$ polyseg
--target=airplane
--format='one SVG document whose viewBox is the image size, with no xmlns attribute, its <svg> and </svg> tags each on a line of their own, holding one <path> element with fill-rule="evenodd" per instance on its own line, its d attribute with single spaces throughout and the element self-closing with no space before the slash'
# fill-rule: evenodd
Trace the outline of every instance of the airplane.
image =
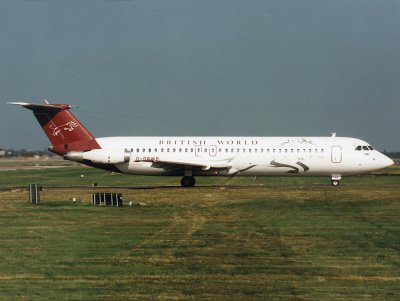
<svg viewBox="0 0 400 301">
<path fill-rule="evenodd" d="M 67 160 L 75 161 L 93 167 L 115 172 L 137 175 L 170 176 L 182 176 L 181 183 L 183 187 L 195 187 L 195 176 L 312 176 L 330 176 L 332 186 L 338 186 L 342 176 L 362 175 L 391 166 L 394 162 L 388 157 L 371 147 L 369 143 L 356 138 L 338 137 L 334 134 L 326 137 L 165 137 L 109 137 L 95 138 L 71 112 L 71 104 L 51 104 L 46 101 L 45 105 L 20 102 L 10 102 L 9 104 L 21 106 L 32 111 L 51 143 L 49 150 Z"/>
</svg>

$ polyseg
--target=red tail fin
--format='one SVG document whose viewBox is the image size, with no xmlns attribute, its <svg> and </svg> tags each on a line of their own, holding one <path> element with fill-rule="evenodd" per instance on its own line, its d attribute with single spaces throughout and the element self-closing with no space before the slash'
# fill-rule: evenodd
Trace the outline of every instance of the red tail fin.
<svg viewBox="0 0 400 301">
<path fill-rule="evenodd" d="M 73 151 L 85 151 L 93 149 L 99 149 L 101 148 L 96 141 L 94 136 L 85 128 L 69 110 L 72 106 L 65 104 L 40 104 L 18 103 L 10 103 L 12 104 L 19 105 L 31 110 L 42 127 L 52 145 L 49 149 L 51 151 L 61 155 Z"/>
</svg>

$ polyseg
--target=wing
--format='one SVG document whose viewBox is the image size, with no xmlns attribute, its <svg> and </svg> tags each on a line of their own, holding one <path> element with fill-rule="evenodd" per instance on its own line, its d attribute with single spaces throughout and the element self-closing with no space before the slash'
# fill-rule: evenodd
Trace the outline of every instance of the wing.
<svg viewBox="0 0 400 301">
<path fill-rule="evenodd" d="M 151 166 L 155 168 L 162 168 L 168 171 L 179 169 L 205 170 L 216 169 L 225 169 L 229 170 L 232 166 L 226 162 L 209 162 L 191 161 L 169 160 L 153 160 L 137 160 L 134 162 L 151 162 L 152 164 Z"/>
</svg>

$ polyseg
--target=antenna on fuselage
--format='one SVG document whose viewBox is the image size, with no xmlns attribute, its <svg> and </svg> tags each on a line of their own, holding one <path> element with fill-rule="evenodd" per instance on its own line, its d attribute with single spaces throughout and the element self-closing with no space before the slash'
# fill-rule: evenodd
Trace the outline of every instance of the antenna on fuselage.
<svg viewBox="0 0 400 301">
<path fill-rule="evenodd" d="M 332 138 L 336 137 L 336 133 L 330 133 Z"/>
</svg>

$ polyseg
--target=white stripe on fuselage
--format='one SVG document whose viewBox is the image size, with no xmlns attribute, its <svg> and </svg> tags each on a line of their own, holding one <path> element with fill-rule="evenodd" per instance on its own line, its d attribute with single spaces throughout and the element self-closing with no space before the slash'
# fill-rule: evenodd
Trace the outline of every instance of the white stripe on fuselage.
<svg viewBox="0 0 400 301">
<path fill-rule="evenodd" d="M 123 151 L 128 150 L 131 154 L 129 162 L 116 165 L 118 169 L 125 173 L 145 175 L 160 175 L 171 174 L 168 170 L 154 166 L 153 162 L 162 161 L 187 162 L 197 162 L 212 165 L 225 164 L 231 166 L 226 169 L 193 169 L 193 175 L 240 175 L 244 176 L 295 175 L 323 176 L 342 175 L 352 175 L 365 174 L 391 165 L 391 160 L 376 150 L 368 150 L 357 151 L 356 147 L 360 145 L 370 145 L 366 142 L 356 138 L 334 137 L 108 137 L 96 139 L 103 150 Z"/>
</svg>

